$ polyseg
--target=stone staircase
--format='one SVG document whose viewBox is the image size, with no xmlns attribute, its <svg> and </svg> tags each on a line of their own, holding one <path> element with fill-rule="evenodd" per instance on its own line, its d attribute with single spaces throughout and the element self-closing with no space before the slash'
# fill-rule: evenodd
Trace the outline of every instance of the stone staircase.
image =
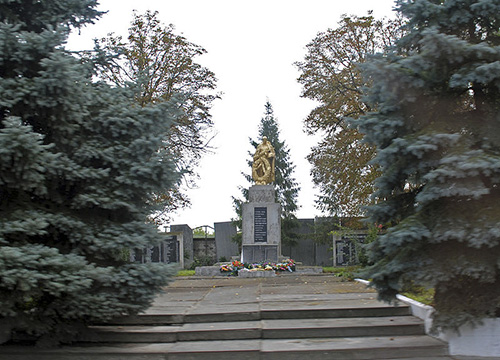
<svg viewBox="0 0 500 360">
<path fill-rule="evenodd" d="M 408 306 L 378 306 L 328 309 L 278 309 L 255 312 L 237 312 L 176 316 L 162 315 L 144 315 L 132 318 L 122 319 L 111 325 L 93 327 L 91 332 L 79 344 L 61 349 L 39 351 L 35 359 L 77 359 L 136 360 L 210 359 L 285 359 L 290 360 L 339 359 L 451 359 L 447 354 L 446 344 L 425 335 L 422 322 L 409 314 Z M 25 357 L 18 357 L 13 351 L 7 359 L 28 359 Z"/>
<path fill-rule="evenodd" d="M 56 349 L 41 350 L 20 346 L 0 347 L 0 360 L 173 360 L 177 359 L 230 360 L 261 359 L 265 360 L 366 359 L 380 360 L 397 359 L 432 359 L 436 360 L 453 359 L 448 355 L 447 344 L 425 335 L 423 321 L 410 315 L 410 309 L 402 303 L 395 307 L 376 301 L 376 294 L 361 284 L 339 282 L 334 277 L 294 275 L 267 279 L 224 279 L 204 278 L 176 281 L 160 296 L 146 313 L 135 317 L 122 318 L 108 325 L 95 326 L 76 344 Z"/>
</svg>

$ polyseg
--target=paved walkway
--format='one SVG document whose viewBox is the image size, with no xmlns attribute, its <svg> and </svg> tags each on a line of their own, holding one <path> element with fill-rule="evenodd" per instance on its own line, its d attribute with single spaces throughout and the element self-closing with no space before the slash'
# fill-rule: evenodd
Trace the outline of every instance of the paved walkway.
<svg viewBox="0 0 500 360">
<path fill-rule="evenodd" d="M 342 282 L 339 278 L 332 275 L 304 275 L 286 274 L 271 278 L 214 277 L 210 278 L 194 277 L 178 278 L 170 284 L 164 293 L 159 295 L 153 305 L 145 314 L 193 315 L 199 313 L 226 313 L 234 313 L 243 311 L 256 312 L 272 308 L 287 309 L 332 307 L 332 300 L 339 308 L 346 305 L 353 306 L 365 306 L 370 303 L 380 304 L 376 299 L 376 293 L 362 284 L 355 282 Z"/>
</svg>

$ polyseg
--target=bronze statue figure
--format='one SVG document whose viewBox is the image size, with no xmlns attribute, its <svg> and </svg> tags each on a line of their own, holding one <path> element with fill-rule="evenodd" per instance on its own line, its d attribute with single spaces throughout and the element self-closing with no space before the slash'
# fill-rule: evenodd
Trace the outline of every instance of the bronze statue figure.
<svg viewBox="0 0 500 360">
<path fill-rule="evenodd" d="M 272 145 L 268 140 L 266 136 L 264 136 L 261 144 L 259 144 L 254 155 L 253 159 L 252 172 L 252 176 L 257 186 L 258 185 L 264 185 L 271 184 L 275 179 L 275 151 Z"/>
</svg>

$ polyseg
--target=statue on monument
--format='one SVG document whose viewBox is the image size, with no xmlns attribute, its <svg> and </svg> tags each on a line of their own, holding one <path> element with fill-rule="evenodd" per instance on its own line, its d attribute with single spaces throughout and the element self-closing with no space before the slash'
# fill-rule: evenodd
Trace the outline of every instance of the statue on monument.
<svg viewBox="0 0 500 360">
<path fill-rule="evenodd" d="M 272 145 L 268 140 L 266 136 L 264 136 L 261 144 L 259 144 L 254 155 L 253 159 L 252 172 L 252 176 L 254 180 L 256 185 L 264 185 L 271 184 L 275 179 L 275 151 Z"/>
</svg>

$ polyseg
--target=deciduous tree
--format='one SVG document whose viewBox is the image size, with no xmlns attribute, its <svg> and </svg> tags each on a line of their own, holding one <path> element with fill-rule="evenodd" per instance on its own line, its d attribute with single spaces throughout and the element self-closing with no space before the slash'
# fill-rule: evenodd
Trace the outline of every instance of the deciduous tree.
<svg viewBox="0 0 500 360">
<path fill-rule="evenodd" d="M 210 111 L 213 101 L 219 97 L 215 92 L 216 78 L 213 72 L 196 62 L 196 58 L 206 53 L 205 49 L 188 41 L 185 37 L 175 34 L 175 29 L 173 25 L 164 26 L 158 18 L 158 12 L 147 11 L 144 15 L 135 13 L 127 40 L 113 34 L 98 41 L 100 48 L 109 54 L 114 54 L 113 61 L 107 62 L 100 68 L 99 77 L 114 84 L 121 86 L 129 82 L 141 83 L 141 90 L 136 99 L 143 106 L 148 104 L 169 101 L 174 96 L 183 97 L 182 107 L 183 113 L 172 125 L 171 131 L 164 143 L 165 148 L 174 156 L 188 186 L 193 186 L 197 177 L 195 170 L 202 155 L 210 150 L 209 143 L 211 137 L 212 123 Z M 158 214 L 157 221 L 167 220 L 166 214 L 190 204 L 188 197 L 178 186 L 155 195 L 158 200 L 169 204 L 163 214 Z"/>
<path fill-rule="evenodd" d="M 386 234 L 379 236 L 372 246 L 372 259 L 376 263 L 367 272 L 383 299 L 390 299 L 409 281 L 435 288 L 435 326 L 451 328 L 483 318 L 498 316 L 500 300 L 500 134 L 499 127 L 500 105 L 500 27 L 500 3 L 495 0 L 421 0 L 417 1 L 397 0 L 397 10 L 408 19 L 408 33 L 389 54 L 378 56 L 365 65 L 365 77 L 372 84 L 367 101 L 379 109 L 364 116 L 357 122 L 366 139 L 377 148 L 376 162 L 381 167 L 382 175 L 376 182 L 377 204 L 370 208 L 371 221 L 394 224 Z"/>
<path fill-rule="evenodd" d="M 400 20 L 377 20 L 369 14 L 363 17 L 342 15 L 337 28 L 320 33 L 307 46 L 307 52 L 304 61 L 295 63 L 301 73 L 297 81 L 303 85 L 302 96 L 317 101 L 319 105 L 312 110 L 304 122 L 307 133 L 323 136 L 322 140 L 312 150 L 308 157 L 312 167 L 313 182 L 320 189 L 320 195 L 317 201 L 318 208 L 332 215 L 345 216 L 360 216 L 363 212 L 363 207 L 370 202 L 370 196 L 373 192 L 373 181 L 379 173 L 376 167 L 370 164 L 375 154 L 374 147 L 361 142 L 362 136 L 357 130 L 348 126 L 345 118 L 356 118 L 370 110 L 370 106 L 362 100 L 363 87 L 367 85 L 360 76 L 360 71 L 357 65 L 365 61 L 368 56 L 393 44 L 400 36 Z"/>
</svg>

